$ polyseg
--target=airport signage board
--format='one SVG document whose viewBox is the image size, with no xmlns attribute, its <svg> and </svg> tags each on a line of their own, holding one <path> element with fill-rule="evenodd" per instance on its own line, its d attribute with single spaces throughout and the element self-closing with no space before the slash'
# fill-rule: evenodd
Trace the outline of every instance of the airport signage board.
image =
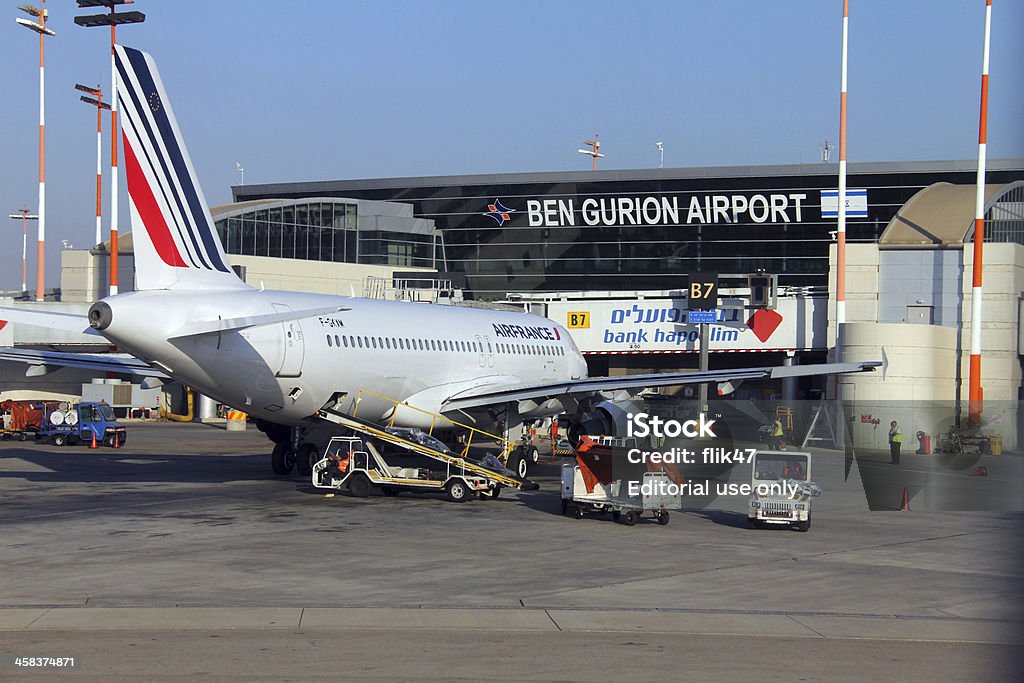
<svg viewBox="0 0 1024 683">
<path fill-rule="evenodd" d="M 718 275 L 714 273 L 694 273 L 689 276 L 687 307 L 693 311 L 710 311 L 716 309 L 718 305 Z"/>
<path fill-rule="evenodd" d="M 739 192 L 728 194 L 691 193 L 614 196 L 528 199 L 517 207 L 512 201 L 498 200 L 487 204 L 488 211 L 482 214 L 492 218 L 500 224 L 525 214 L 529 227 L 607 226 L 642 225 L 710 225 L 727 224 L 800 223 L 818 218 L 808 208 L 806 192 L 788 192 L 762 193 Z"/>
<path fill-rule="evenodd" d="M 866 189 L 846 189 L 846 218 L 868 218 L 868 202 Z M 833 190 L 821 190 L 821 212 L 822 218 L 838 218 L 839 205 L 838 198 L 838 189 Z"/>
<path fill-rule="evenodd" d="M 718 317 L 718 311 L 714 310 L 689 310 L 687 313 L 687 322 L 691 324 L 711 324 L 715 323 Z"/>
<path fill-rule="evenodd" d="M 566 328 L 581 351 L 588 354 L 697 353 L 700 349 L 700 324 L 693 322 L 685 298 L 667 299 L 570 300 L 548 302 L 547 316 Z M 827 299 L 804 297 L 780 298 L 776 310 L 754 310 L 745 307 L 745 300 L 723 298 L 720 309 L 710 312 L 715 318 L 709 325 L 709 352 L 753 352 L 825 350 L 827 346 Z"/>
</svg>

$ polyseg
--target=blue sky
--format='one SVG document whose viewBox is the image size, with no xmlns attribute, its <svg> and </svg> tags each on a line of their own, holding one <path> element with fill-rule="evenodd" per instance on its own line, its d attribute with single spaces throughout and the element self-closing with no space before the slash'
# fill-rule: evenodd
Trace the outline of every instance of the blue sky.
<svg viewBox="0 0 1024 683">
<path fill-rule="evenodd" d="M 394 0 L 381 2 L 218 0 L 138 0 L 132 8 L 147 13 L 147 23 L 121 28 L 120 41 L 154 55 L 210 204 L 227 203 L 241 162 L 247 183 L 327 179 L 587 169 L 591 161 L 575 151 L 583 140 L 599 132 L 606 169 L 658 166 L 657 140 L 664 141 L 666 167 L 816 162 L 823 139 L 838 142 L 842 0 L 679 2 Z M 984 0 L 851 0 L 848 158 L 852 161 L 976 159 Z M 57 37 L 47 42 L 47 286 L 57 285 L 60 240 L 86 247 L 94 234 L 95 111 L 79 101 L 74 83 L 109 85 L 108 30 L 76 27 L 73 0 L 46 2 Z M 0 209 L 37 208 L 38 40 L 13 20 L 21 14 L 13 1 L 0 28 L 0 52 L 6 95 L 0 105 Z M 1024 158 L 1024 1 L 994 0 L 988 158 Z M 20 225 L 8 219 L 0 253 L 0 289 L 20 288 Z M 29 283 L 34 282 L 34 229 L 30 226 Z M 121 201 L 122 230 L 127 230 L 127 203 Z"/>
</svg>

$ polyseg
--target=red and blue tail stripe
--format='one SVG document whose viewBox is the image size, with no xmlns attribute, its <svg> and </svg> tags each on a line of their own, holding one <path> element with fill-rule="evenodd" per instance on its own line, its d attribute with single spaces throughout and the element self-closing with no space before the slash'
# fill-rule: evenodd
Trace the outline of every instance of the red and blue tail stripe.
<svg viewBox="0 0 1024 683">
<path fill-rule="evenodd" d="M 236 286 L 240 284 L 228 266 L 220 241 L 214 231 L 213 222 L 157 70 L 150 56 L 140 51 L 122 46 L 115 46 L 115 59 L 118 76 L 117 92 L 121 109 L 125 161 L 135 234 L 137 282 L 148 278 L 139 268 L 144 265 L 155 270 L 146 288 L 207 285 Z M 149 263 L 139 263 L 139 246 L 144 253 L 151 244 L 153 257 Z M 140 240 L 140 227 L 147 239 Z"/>
</svg>

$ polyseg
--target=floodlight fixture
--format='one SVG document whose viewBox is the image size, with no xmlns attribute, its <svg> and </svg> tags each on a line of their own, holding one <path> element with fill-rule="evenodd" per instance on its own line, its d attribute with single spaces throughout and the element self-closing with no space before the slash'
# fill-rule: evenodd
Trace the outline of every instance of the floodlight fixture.
<svg viewBox="0 0 1024 683">
<path fill-rule="evenodd" d="M 40 34 L 43 34 L 51 36 L 55 36 L 55 32 L 52 30 L 39 23 L 20 18 L 16 18 L 16 23 L 26 27 Z"/>
</svg>

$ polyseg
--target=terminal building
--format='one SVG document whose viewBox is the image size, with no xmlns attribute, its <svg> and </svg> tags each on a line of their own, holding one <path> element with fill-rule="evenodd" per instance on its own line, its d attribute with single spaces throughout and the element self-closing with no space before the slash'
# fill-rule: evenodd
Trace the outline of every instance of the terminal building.
<svg viewBox="0 0 1024 683">
<path fill-rule="evenodd" d="M 655 169 L 324 181 L 234 186 L 235 202 L 326 197 L 377 200 L 411 205 L 413 216 L 435 222 L 437 258 L 441 270 L 465 274 L 468 296 L 481 299 L 501 299 L 511 292 L 642 291 L 684 289 L 690 272 L 714 272 L 738 285 L 746 283 L 746 274 L 761 271 L 778 274 L 782 285 L 826 287 L 829 281 L 829 248 L 836 228 L 838 167 L 834 164 L 814 165 Z M 974 185 L 977 167 L 975 161 L 849 164 L 848 243 L 876 242 L 901 207 L 920 191 L 934 184 Z M 990 161 L 986 181 L 996 187 L 1024 179 L 1024 160 Z"/>
</svg>

